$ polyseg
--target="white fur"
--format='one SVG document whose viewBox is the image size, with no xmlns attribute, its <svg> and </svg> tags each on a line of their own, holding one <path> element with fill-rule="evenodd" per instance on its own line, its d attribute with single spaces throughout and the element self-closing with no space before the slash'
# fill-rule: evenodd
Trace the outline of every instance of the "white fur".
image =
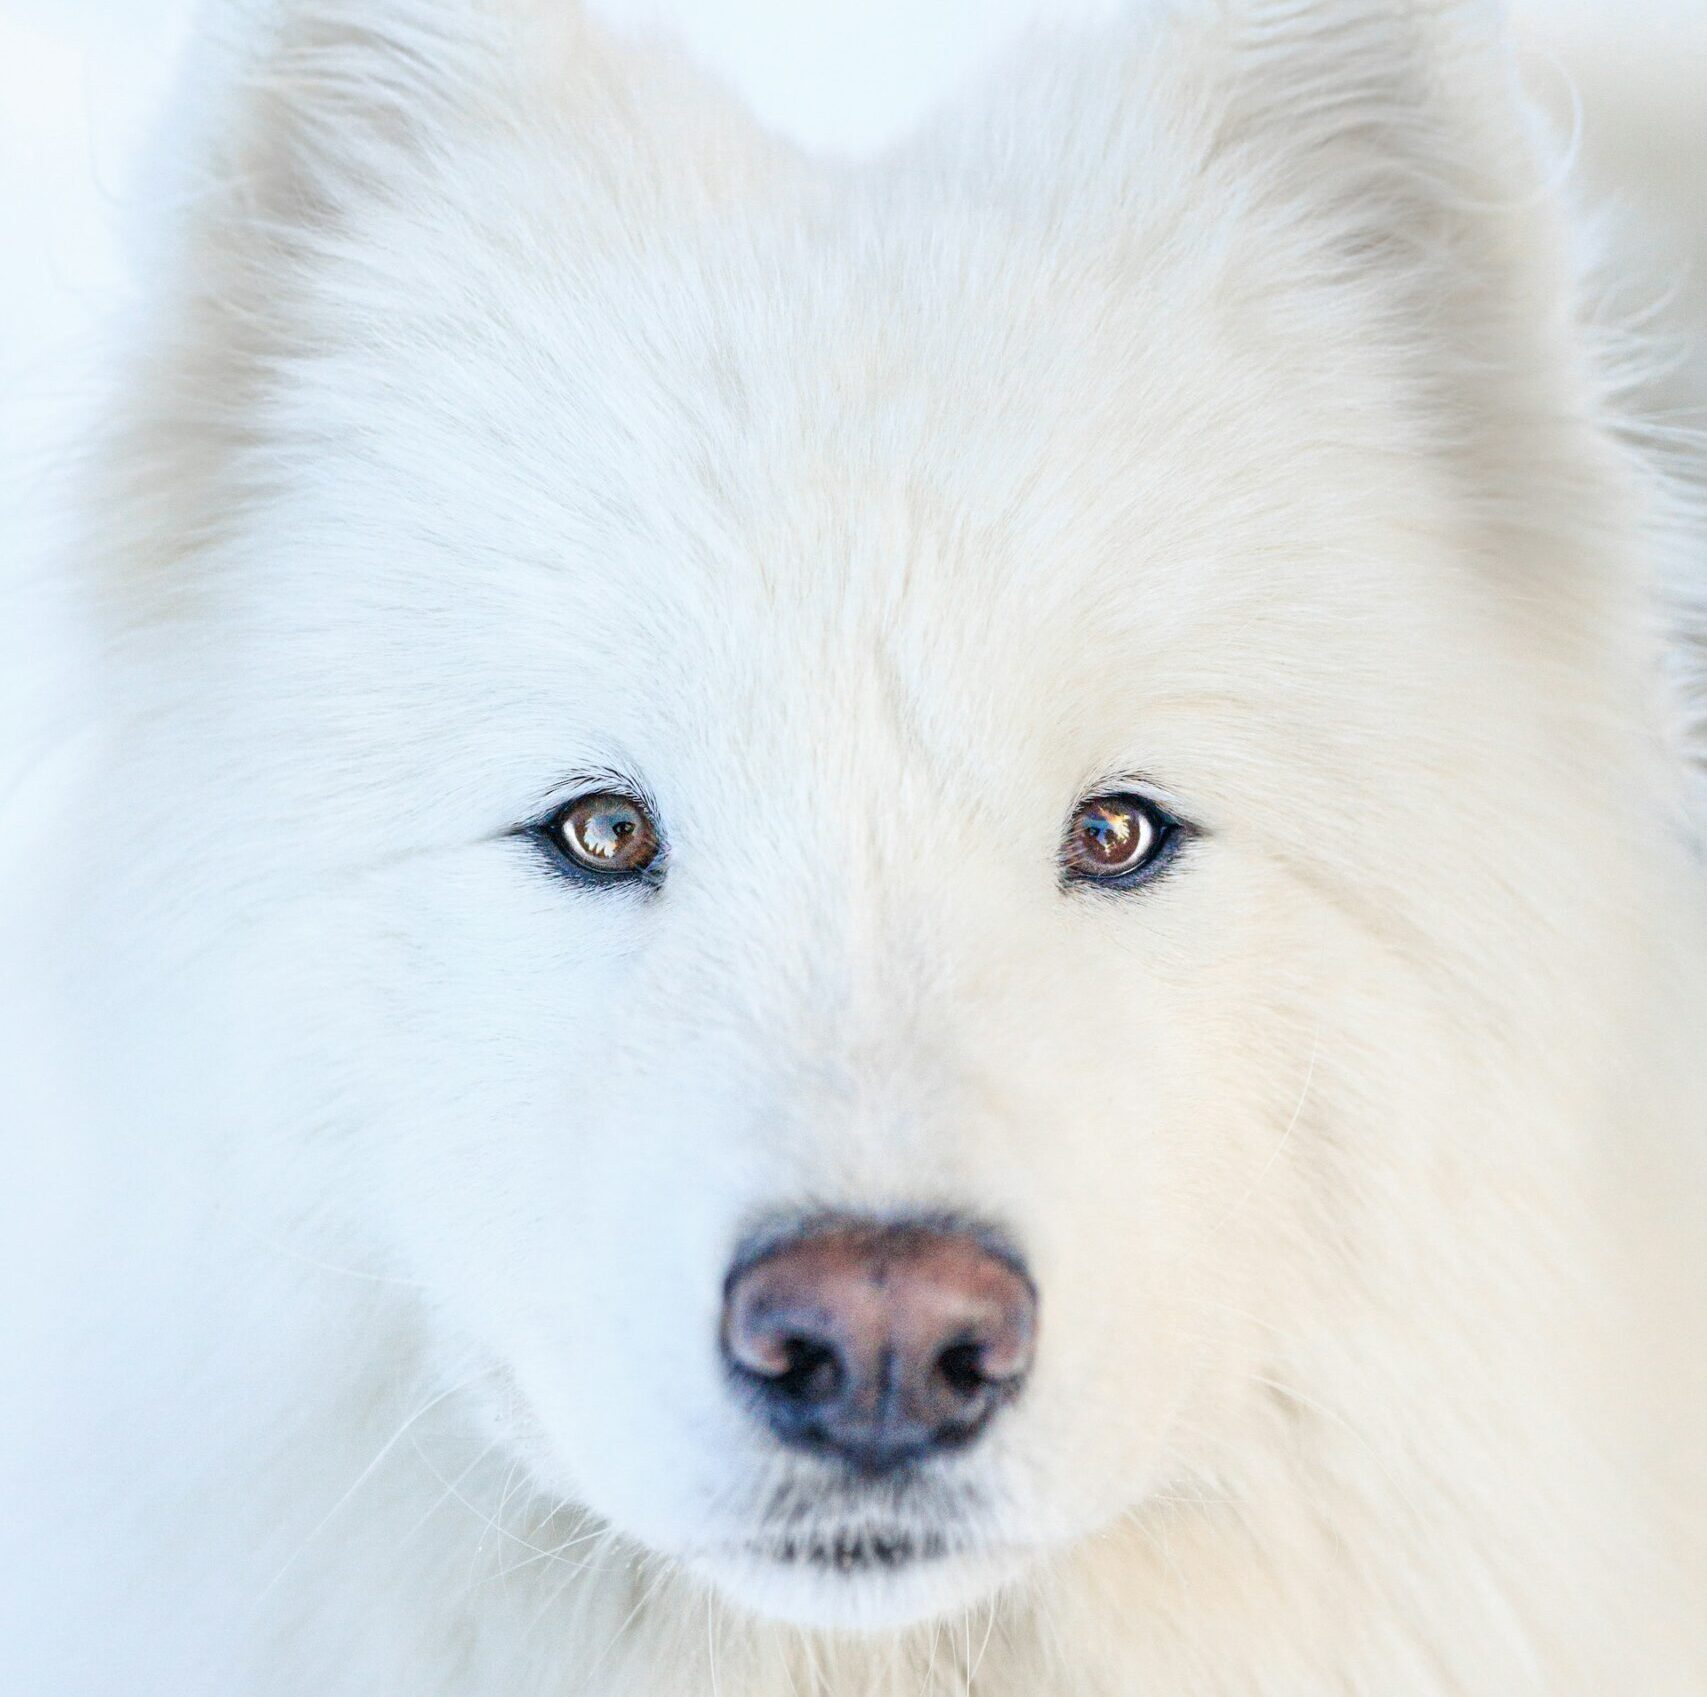
<svg viewBox="0 0 1707 1697">
<path fill-rule="evenodd" d="M 1699 1130 L 1706 929 L 1656 611 L 1677 506 L 1620 426 L 1579 296 L 1580 243 L 1489 7 L 1476 0 L 1175 0 L 1081 39 L 1033 42 L 988 89 L 868 166 L 817 164 L 768 139 L 683 64 L 605 39 L 555 0 L 277 0 L 210 18 L 179 206 L 90 501 L 80 567 L 102 630 L 99 766 L 61 838 L 50 971 L 91 1111 L 36 1118 L 61 1149 L 79 1322 L 39 1349 L 12 1585 L 34 1693 L 250 1697 L 866 1697 L 975 1690 L 982 1697 L 1681 1697 L 1701 1691 Z M 773 1491 L 825 1488 L 769 1446 L 722 1383 L 715 1352 L 720 1279 L 743 1232 L 779 1209 L 948 1209 L 1001 1222 L 1024 1247 L 1043 1297 L 1040 1357 L 1027 1394 L 935 1482 L 969 1552 L 886 1579 L 771 1572 L 735 1554 Z M 656 796 L 672 857 L 659 899 L 568 887 L 511 830 L 612 768 Z M 1060 887 L 1054 853 L 1077 796 L 1142 778 L 1203 832 L 1168 878 L 1120 898 Z"/>
</svg>

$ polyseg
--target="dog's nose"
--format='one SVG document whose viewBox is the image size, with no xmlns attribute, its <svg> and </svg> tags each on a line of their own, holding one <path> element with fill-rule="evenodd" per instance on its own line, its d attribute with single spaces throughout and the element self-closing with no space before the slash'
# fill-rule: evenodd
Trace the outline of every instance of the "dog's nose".
<svg viewBox="0 0 1707 1697">
<path fill-rule="evenodd" d="M 825 1223 L 737 1263 L 726 1288 L 723 1328 L 724 1355 L 770 1429 L 787 1444 L 835 1455 L 869 1475 L 963 1446 L 976 1439 L 998 1407 L 1018 1393 L 1031 1363 L 1037 1326 L 1037 1294 L 1019 1262 L 968 1231 L 915 1224 L 886 1225 L 854 1221 Z"/>
</svg>

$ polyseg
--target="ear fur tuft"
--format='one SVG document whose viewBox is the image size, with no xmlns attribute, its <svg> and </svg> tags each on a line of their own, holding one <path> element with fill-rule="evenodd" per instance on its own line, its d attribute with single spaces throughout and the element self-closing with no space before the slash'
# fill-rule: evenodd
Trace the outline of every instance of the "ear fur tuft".
<svg viewBox="0 0 1707 1697">
<path fill-rule="evenodd" d="M 950 114 L 936 140 L 968 193 L 1005 197 L 1118 252 L 1137 280 L 1154 270 L 1157 253 L 1191 251 L 1193 284 L 1319 346 L 1317 359 L 1357 362 L 1408 403 L 1417 447 L 1446 464 L 1468 512 L 1576 515 L 1582 535 L 1604 526 L 1609 490 L 1629 486 L 1629 469 L 1616 452 L 1584 310 L 1584 256 L 1549 139 L 1522 90 L 1502 8 L 1491 0 L 1158 0 L 1071 52 L 1035 46 L 1014 63 L 1003 97 L 981 112 L 969 106 Z"/>
</svg>

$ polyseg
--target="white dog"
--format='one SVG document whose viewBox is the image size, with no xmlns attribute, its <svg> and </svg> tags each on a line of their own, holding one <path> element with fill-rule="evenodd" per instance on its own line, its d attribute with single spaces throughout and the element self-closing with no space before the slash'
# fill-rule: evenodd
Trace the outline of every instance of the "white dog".
<svg viewBox="0 0 1707 1697">
<path fill-rule="evenodd" d="M 39 1324 L 5 1558 L 31 1697 L 1698 1697 L 1707 1687 L 1700 1620 L 1704 907 L 1659 589 L 1690 548 L 1675 487 L 1621 419 L 1618 343 L 1584 306 L 1582 238 L 1485 0 L 1157 0 L 1100 33 L 1032 45 L 984 92 L 869 165 L 814 163 L 767 136 L 679 62 L 608 39 L 561 0 L 278 0 L 218 8 L 178 216 L 116 405 L 77 564 L 101 623 L 99 768 L 56 844 L 60 899 L 32 998 L 56 996 L 82 1103 L 33 1117 L 27 1174 L 55 1159 L 62 1323 Z"/>
</svg>

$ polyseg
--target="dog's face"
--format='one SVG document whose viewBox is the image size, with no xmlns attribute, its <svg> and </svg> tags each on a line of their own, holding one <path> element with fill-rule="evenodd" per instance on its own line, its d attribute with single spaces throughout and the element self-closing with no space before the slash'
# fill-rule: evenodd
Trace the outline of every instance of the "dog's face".
<svg viewBox="0 0 1707 1697">
<path fill-rule="evenodd" d="M 251 514 L 227 544 L 236 608 L 209 663 L 230 681 L 214 742 L 279 939 L 276 1045 L 338 1135 L 337 1187 L 387 1243 L 535 1481 L 766 1613 L 840 1625 L 917 1618 L 962 1604 L 1046 1556 L 1215 1476 L 1267 1395 L 1268 1362 L 1371 1230 L 1355 1207 L 1370 1149 L 1450 1107 L 1415 1058 L 1442 1035 L 1430 976 L 1492 920 L 1463 797 L 1509 758 L 1522 690 L 1489 687 L 1500 616 L 1458 557 L 1463 521 L 1383 336 L 1396 294 L 1333 273 L 1320 229 L 1124 188 L 1063 221 L 1060 182 L 1030 200 L 901 163 L 824 195 L 803 173 L 626 240 L 624 208 L 587 213 L 587 172 L 543 131 L 435 163 L 432 194 L 361 203 L 306 272 L 293 347 L 267 384 Z"/>
</svg>

